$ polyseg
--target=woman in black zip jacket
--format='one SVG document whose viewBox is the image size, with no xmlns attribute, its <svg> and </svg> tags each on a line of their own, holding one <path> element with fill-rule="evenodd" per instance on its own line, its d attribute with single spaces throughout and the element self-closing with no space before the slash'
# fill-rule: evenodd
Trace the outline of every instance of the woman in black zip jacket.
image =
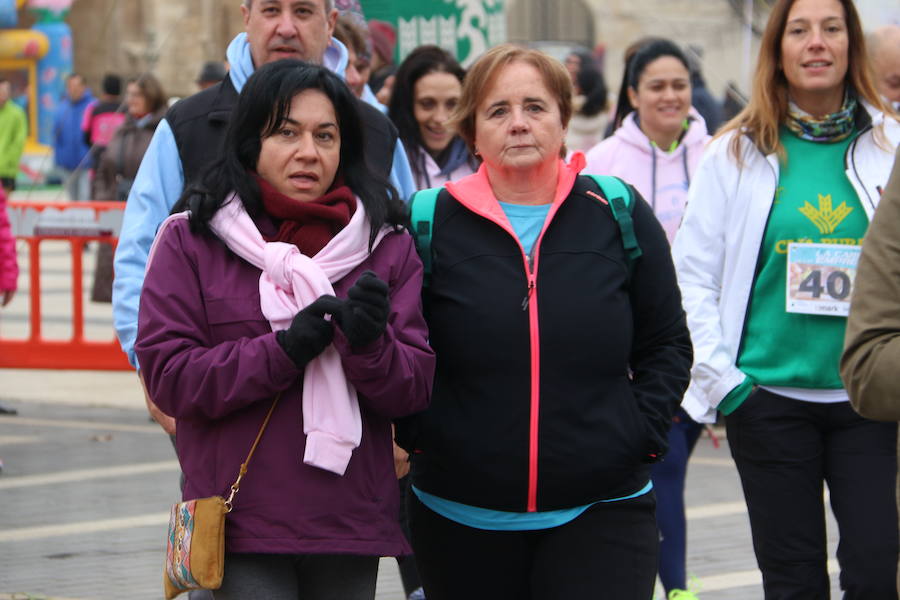
<svg viewBox="0 0 900 600">
<path fill-rule="evenodd" d="M 473 598 L 521 600 L 587 597 L 650 598 L 655 581 L 658 543 L 649 465 L 662 457 L 672 416 L 688 383 L 692 349 L 665 234 L 640 195 L 624 187 L 608 199 L 593 179 L 577 175 L 585 159 L 577 152 L 567 165 L 563 140 L 571 112 L 571 82 L 562 65 L 538 52 L 504 44 L 486 53 L 468 72 L 456 118 L 459 133 L 483 163 L 478 173 L 446 186 L 437 197 L 429 242 L 418 240 L 431 260 L 430 282 L 424 294 L 431 341 L 439 359 L 431 408 L 399 428 L 399 442 L 412 453 L 413 494 L 410 498 L 412 540 L 427 597 L 431 600 Z M 614 198 L 633 195 L 633 211 L 619 210 L 615 219 L 609 203 Z"/>
</svg>

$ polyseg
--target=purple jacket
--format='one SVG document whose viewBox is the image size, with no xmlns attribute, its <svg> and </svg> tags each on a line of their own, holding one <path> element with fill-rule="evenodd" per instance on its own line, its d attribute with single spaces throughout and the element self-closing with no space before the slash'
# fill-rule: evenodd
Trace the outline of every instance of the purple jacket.
<svg viewBox="0 0 900 600">
<path fill-rule="evenodd" d="M 212 236 L 191 234 L 186 220 L 173 223 L 164 231 L 146 275 L 140 305 L 136 352 L 151 396 L 161 410 L 177 419 L 177 451 L 186 478 L 184 499 L 226 495 L 277 392 L 284 392 L 244 477 L 232 511 L 226 518 L 226 549 L 231 552 L 304 554 L 329 553 L 388 556 L 410 552 L 398 524 L 399 507 L 398 488 L 393 465 L 391 420 L 427 408 L 435 363 L 421 309 L 422 266 L 409 234 L 388 234 L 367 260 L 334 286 L 337 297 L 343 297 L 362 272 L 370 268 L 391 286 L 391 311 L 384 337 L 356 353 L 336 327 L 334 343 L 341 355 L 348 378 L 358 391 L 362 420 L 362 438 L 343 477 L 303 464 L 304 442 L 301 405 L 301 372 L 282 350 L 259 306 L 259 270 L 230 252 L 221 241 Z M 264 217 L 257 222 L 264 233 L 274 233 L 273 224 Z"/>
</svg>

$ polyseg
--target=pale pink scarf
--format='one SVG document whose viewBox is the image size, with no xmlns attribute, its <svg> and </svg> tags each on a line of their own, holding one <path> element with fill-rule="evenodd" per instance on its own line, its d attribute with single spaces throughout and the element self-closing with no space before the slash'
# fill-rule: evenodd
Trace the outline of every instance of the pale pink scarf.
<svg viewBox="0 0 900 600">
<path fill-rule="evenodd" d="M 348 224 L 314 257 L 305 256 L 292 244 L 265 241 L 238 197 L 232 195 L 210 220 L 210 228 L 235 254 L 262 270 L 259 283 L 261 309 L 274 331 L 288 328 L 297 312 L 324 294 L 335 295 L 332 283 L 340 280 L 369 256 L 368 246 L 370 225 L 362 203 L 357 198 L 357 208 Z M 349 462 L 352 452 L 360 444 L 362 428 L 356 391 L 345 375 L 338 351 L 331 344 L 305 367 L 303 379 L 302 406 L 306 444 L 303 463 L 343 475 Z M 373 248 L 378 245 L 390 228 L 385 226 L 377 235 Z M 184 213 L 169 218 L 184 217 Z"/>
</svg>

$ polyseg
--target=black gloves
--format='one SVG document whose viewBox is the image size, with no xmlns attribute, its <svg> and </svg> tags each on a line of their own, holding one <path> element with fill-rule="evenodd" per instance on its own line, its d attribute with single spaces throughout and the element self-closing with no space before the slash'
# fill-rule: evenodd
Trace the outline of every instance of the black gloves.
<svg viewBox="0 0 900 600">
<path fill-rule="evenodd" d="M 390 311 L 389 290 L 388 284 L 378 278 L 374 272 L 366 270 L 348 291 L 348 298 L 339 312 L 333 313 L 333 318 L 341 328 L 351 347 L 363 347 L 375 341 L 384 333 Z"/>
<path fill-rule="evenodd" d="M 362 347 L 374 342 L 384 333 L 390 311 L 389 286 L 372 271 L 365 271 L 348 291 L 347 301 L 325 294 L 297 313 L 288 329 L 276 332 L 277 341 L 299 369 L 303 369 L 311 360 L 315 358 L 332 342 L 334 330 L 332 324 L 324 318 L 326 314 L 331 314 L 334 322 L 340 326 L 351 347 Z"/>
<path fill-rule="evenodd" d="M 276 333 L 277 341 L 299 369 L 303 369 L 310 361 L 316 357 L 333 341 L 333 327 L 331 323 L 323 318 L 325 314 L 335 314 L 341 311 L 344 303 L 336 297 L 323 295 L 296 314 L 289 328 Z"/>
</svg>

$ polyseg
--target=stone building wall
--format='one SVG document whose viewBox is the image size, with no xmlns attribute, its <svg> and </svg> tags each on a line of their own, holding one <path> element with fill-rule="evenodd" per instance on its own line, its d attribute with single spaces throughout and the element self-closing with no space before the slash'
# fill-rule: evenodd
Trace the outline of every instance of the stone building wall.
<svg viewBox="0 0 900 600">
<path fill-rule="evenodd" d="M 86 76 L 90 85 L 97 91 L 104 72 L 115 72 L 127 78 L 149 70 L 160 79 L 169 96 L 184 96 L 198 91 L 194 82 L 205 60 L 224 60 L 226 45 L 243 27 L 238 0 L 76 0 L 67 20 L 73 31 L 75 69 Z"/>
<path fill-rule="evenodd" d="M 194 80 L 204 60 L 223 60 L 227 44 L 243 27 L 238 0 L 76 0 L 67 20 L 72 28 L 75 48 L 75 69 L 86 76 L 92 87 L 97 88 L 104 72 L 113 71 L 128 77 L 149 69 L 160 79 L 169 95 L 184 96 L 196 91 Z M 583 0 L 593 15 L 595 42 L 604 42 L 607 48 L 606 68 L 609 87 L 616 90 L 621 74 L 622 53 L 629 43 L 641 36 L 660 35 L 703 48 L 705 73 L 714 94 L 719 95 L 728 80 L 741 81 L 748 66 L 744 64 L 744 34 L 738 17 L 727 0 Z M 518 3 L 527 0 L 507 0 L 511 16 Z M 755 56 L 756 48 L 753 44 L 750 56 Z"/>
<path fill-rule="evenodd" d="M 169 94 L 183 96 L 197 91 L 193 80 L 205 60 L 222 60 L 228 43 L 243 27 L 238 0 L 75 0 L 67 22 L 72 26 L 75 49 L 75 68 L 86 75 L 90 84 L 96 88 L 105 71 L 116 71 L 125 76 L 135 75 L 149 68 L 160 78 Z M 622 54 L 627 45 L 642 36 L 657 35 L 702 48 L 704 71 L 711 91 L 718 96 L 730 80 L 746 91 L 758 48 L 758 36 L 747 37 L 742 15 L 734 8 L 744 6 L 743 0 L 560 0 L 551 3 L 553 10 L 574 10 L 571 5 L 582 4 L 593 16 L 594 43 L 603 42 L 606 46 L 607 82 L 612 89 L 617 88 L 621 75 Z M 867 29 L 887 22 L 900 22 L 900 5 L 894 0 L 855 0 Z M 506 0 L 510 33 L 521 27 L 522 4 L 538 0 Z M 758 32 L 765 24 L 767 0 L 754 0 L 753 24 Z M 557 15 L 552 21 L 567 29 L 557 39 L 569 39 L 573 25 Z M 34 20 L 22 10 L 21 23 L 27 28 Z"/>
<path fill-rule="evenodd" d="M 203 61 L 222 60 L 228 43 L 243 27 L 238 0 L 76 0 L 67 20 L 72 28 L 76 71 L 84 74 L 93 88 L 97 89 L 104 72 L 113 71 L 127 77 L 149 70 L 159 77 L 170 96 L 185 96 L 197 91 L 194 81 Z M 580 0 L 593 15 L 595 42 L 603 42 L 607 48 L 606 64 L 608 85 L 615 91 L 621 75 L 622 53 L 629 43 L 642 36 L 661 35 L 682 43 L 696 45 L 704 50 L 704 69 L 713 94 L 720 95 L 727 80 L 741 82 L 752 67 L 745 59 L 745 38 L 739 17 L 731 6 L 740 2 L 724 0 Z M 507 0 L 508 21 L 512 21 L 518 4 L 529 0 Z M 755 40 L 748 55 L 755 58 Z"/>
<path fill-rule="evenodd" d="M 694 0 L 587 0 L 594 12 L 596 41 L 606 44 L 605 66 L 608 84 L 612 90 L 617 90 L 621 80 L 624 50 L 634 41 L 644 36 L 659 36 L 668 38 L 683 46 L 690 45 L 701 49 L 703 70 L 709 90 L 719 98 L 728 82 L 733 81 L 743 90 L 747 91 L 758 51 L 759 38 L 744 26 L 742 16 L 735 11 L 731 2 L 705 0 L 701 2 Z M 758 10 L 752 19 L 758 31 L 764 23 L 765 14 Z"/>
</svg>

